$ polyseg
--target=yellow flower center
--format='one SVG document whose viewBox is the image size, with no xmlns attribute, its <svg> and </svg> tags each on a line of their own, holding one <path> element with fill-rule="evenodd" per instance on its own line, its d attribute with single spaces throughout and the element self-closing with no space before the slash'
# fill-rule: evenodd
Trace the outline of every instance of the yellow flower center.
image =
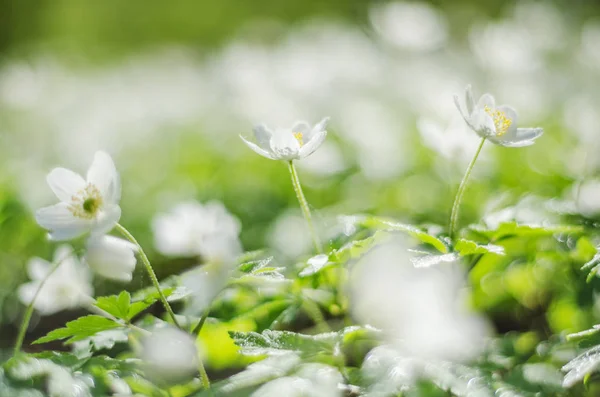
<svg viewBox="0 0 600 397">
<path fill-rule="evenodd" d="M 103 199 L 98 188 L 92 184 L 87 184 L 85 188 L 81 190 L 71 197 L 71 203 L 68 208 L 74 216 L 85 219 L 93 219 L 103 204 Z"/>
<path fill-rule="evenodd" d="M 299 132 L 295 132 L 297 133 L 293 133 L 294 136 L 298 142 L 301 148 L 304 144 L 303 139 L 303 133 Z"/>
<path fill-rule="evenodd" d="M 489 114 L 492 118 L 496 129 L 496 135 L 501 136 L 505 134 L 508 130 L 512 124 L 512 120 L 507 117 L 506 113 L 500 110 L 495 109 L 491 109 L 487 104 L 484 108 L 485 112 Z"/>
</svg>

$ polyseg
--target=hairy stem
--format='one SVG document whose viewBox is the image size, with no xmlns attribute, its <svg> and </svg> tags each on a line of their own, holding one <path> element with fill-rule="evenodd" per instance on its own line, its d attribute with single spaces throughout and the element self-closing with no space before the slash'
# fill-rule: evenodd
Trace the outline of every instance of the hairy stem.
<svg viewBox="0 0 600 397">
<path fill-rule="evenodd" d="M 308 203 L 303 193 L 299 178 L 294 165 L 293 161 L 289 161 L 288 165 L 294 189 L 301 208 L 302 212 L 307 224 L 310 233 L 313 240 L 314 247 L 317 253 L 319 254 L 323 252 L 322 246 L 314 227 L 311 214 Z"/>
<path fill-rule="evenodd" d="M 181 328 L 171 307 L 161 289 L 159 282 L 155 273 L 146 254 L 141 246 L 130 232 L 121 225 L 117 223 L 116 227 L 119 232 L 132 243 L 138 247 L 139 251 L 139 256 L 154 286 L 157 290 L 161 301 L 166 311 L 167 311 L 173 322 L 178 328 Z"/>
<path fill-rule="evenodd" d="M 477 159 L 484 145 L 486 138 L 482 138 L 481 142 L 474 156 L 471 161 L 461 182 L 453 204 L 450 221 L 449 229 L 449 233 L 450 239 L 454 239 L 459 214 L 460 204 L 462 200 L 468 181 Z"/>
</svg>

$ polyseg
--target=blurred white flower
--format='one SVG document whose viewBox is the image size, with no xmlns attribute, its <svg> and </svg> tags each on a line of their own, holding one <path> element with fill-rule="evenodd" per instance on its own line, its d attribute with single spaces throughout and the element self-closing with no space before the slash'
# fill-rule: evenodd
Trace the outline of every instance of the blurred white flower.
<svg viewBox="0 0 600 397">
<path fill-rule="evenodd" d="M 600 180 L 587 180 L 574 188 L 573 195 L 575 199 L 576 209 L 583 215 L 587 217 L 594 217 L 600 215 Z"/>
<path fill-rule="evenodd" d="M 454 95 L 454 100 L 457 108 L 460 112 L 468 126 L 481 137 L 485 138 L 498 145 L 509 147 L 520 147 L 532 145 L 536 139 L 543 134 L 543 128 L 517 128 L 517 113 L 512 107 L 505 105 L 496 106 L 494 97 L 490 94 L 486 93 L 480 97 L 479 101 L 475 105 L 470 85 L 465 88 L 465 108 L 461 105 L 458 95 Z"/>
<path fill-rule="evenodd" d="M 324 142 L 319 151 L 315 152 L 312 156 L 297 164 L 299 168 L 306 170 L 315 174 L 328 175 L 334 175 L 343 171 L 348 167 L 339 148 L 335 143 L 330 141 L 328 142 Z"/>
<path fill-rule="evenodd" d="M 250 141 L 240 135 L 241 139 L 255 152 L 269 159 L 286 161 L 303 159 L 313 153 L 324 141 L 327 134 L 326 127 L 329 118 L 326 117 L 313 127 L 304 121 L 298 121 L 290 129 L 280 129 L 270 130 L 266 125 L 262 124 L 255 127 L 254 132 L 256 143 Z"/>
<path fill-rule="evenodd" d="M 189 303 L 185 310 L 185 315 L 195 315 L 203 313 L 210 305 L 213 300 L 221 291 L 225 286 L 229 277 L 232 263 L 212 263 L 191 270 L 181 274 L 181 283 L 190 293 L 190 298 Z"/>
<path fill-rule="evenodd" d="M 503 20 L 497 23 L 491 23 L 487 21 L 474 27 L 470 32 L 469 39 L 472 50 L 481 66 L 495 71 L 516 74 L 534 71 L 543 67 L 544 63 L 540 46 L 529 30 L 529 26 L 525 26 L 519 21 Z"/>
<path fill-rule="evenodd" d="M 84 259 L 90 268 L 102 277 L 119 281 L 128 282 L 132 280 L 132 274 L 135 268 L 136 262 L 135 254 L 139 251 L 137 246 L 125 240 L 111 236 L 104 235 L 102 236 L 93 236 L 88 239 Z"/>
<path fill-rule="evenodd" d="M 47 279 L 34 303 L 34 308 L 44 315 L 49 315 L 67 309 L 73 309 L 87 302 L 93 293 L 90 274 L 87 268 L 81 264 L 69 245 L 60 245 L 54 253 L 54 265 L 41 258 L 32 258 L 27 265 L 28 275 L 32 281 L 19 287 L 18 294 L 21 301 L 25 304 L 30 304 L 41 283 L 48 275 L 56 264 L 60 266 Z"/>
<path fill-rule="evenodd" d="M 178 204 L 168 213 L 156 215 L 152 222 L 152 227 L 154 234 L 155 245 L 160 252 L 166 255 L 177 256 L 200 256 L 204 260 L 210 262 L 232 262 L 241 251 L 241 244 L 239 240 L 241 225 L 238 219 L 229 213 L 222 203 L 214 200 L 203 205 L 195 201 L 189 201 Z"/>
<path fill-rule="evenodd" d="M 405 48 L 415 50 L 431 50 L 440 47 L 446 40 L 448 35 L 447 30 L 447 24 L 444 18 L 435 8 L 428 4 L 421 2 L 392 2 L 382 5 L 378 5 L 370 10 L 370 15 L 371 21 L 376 31 L 385 39 L 391 43 L 401 48 Z"/>
<path fill-rule="evenodd" d="M 288 211 L 279 216 L 270 227 L 267 238 L 270 246 L 282 254 L 290 258 L 296 258 L 310 251 L 312 247 L 312 241 L 310 235 L 305 232 L 306 228 L 306 222 L 299 212 L 295 211 Z"/>
<path fill-rule="evenodd" d="M 337 369 L 323 364 L 312 363 L 302 365 L 298 371 L 292 376 L 286 376 L 270 381 L 251 394 L 251 397 L 277 397 L 281 396 L 292 397 L 331 397 L 342 396 L 342 392 L 338 385 L 343 383 L 344 379 Z"/>
<path fill-rule="evenodd" d="M 372 325 L 381 329 L 389 342 L 394 345 L 406 356 L 425 359 L 458 361 L 467 360 L 479 353 L 488 330 L 484 321 L 480 318 L 468 312 L 460 295 L 464 282 L 460 268 L 453 263 L 442 263 L 432 267 L 416 268 L 411 262 L 412 257 L 408 252 L 403 240 L 395 240 L 387 244 L 377 247 L 363 258 L 352 271 L 350 284 L 351 310 L 353 314 L 360 322 Z"/>
<path fill-rule="evenodd" d="M 139 356 L 146 366 L 149 374 L 162 380 L 169 381 L 178 381 L 192 376 L 197 371 L 200 358 L 198 348 L 193 337 L 189 334 L 172 326 L 167 326 L 153 330 L 151 334 L 143 339 L 141 349 Z"/>
<path fill-rule="evenodd" d="M 417 128 L 421 135 L 424 144 L 437 152 L 446 159 L 451 160 L 459 161 L 466 164 L 470 161 L 474 152 L 476 151 L 478 144 L 476 140 L 470 139 L 470 132 L 464 128 L 463 120 L 457 115 L 446 128 L 436 121 L 423 117 L 417 120 Z"/>
<path fill-rule="evenodd" d="M 89 232 L 93 234 L 103 234 L 111 230 L 120 219 L 121 211 L 119 204 L 121 189 L 119 175 L 111 158 L 106 152 L 98 151 L 95 155 L 94 160 L 87 173 L 87 181 L 78 174 L 65 168 L 55 168 L 47 175 L 47 181 L 50 187 L 61 202 L 55 205 L 39 209 L 36 213 L 36 219 L 39 224 L 50 231 L 50 238 L 54 240 L 68 240 Z"/>
<path fill-rule="evenodd" d="M 22 381 L 29 381 L 33 378 L 43 377 L 46 381 L 46 388 L 48 397 L 62 397 L 66 396 L 75 397 L 92 397 L 91 389 L 94 385 L 91 377 L 87 377 L 79 371 L 72 373 L 66 368 L 55 363 L 48 359 L 37 359 L 29 357 L 27 359 L 17 363 L 11 370 L 11 376 Z"/>
</svg>

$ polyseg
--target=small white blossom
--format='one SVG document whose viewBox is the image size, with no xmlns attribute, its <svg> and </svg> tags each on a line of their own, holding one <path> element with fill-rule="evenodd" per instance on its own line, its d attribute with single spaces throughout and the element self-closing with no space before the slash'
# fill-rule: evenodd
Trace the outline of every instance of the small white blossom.
<svg viewBox="0 0 600 397">
<path fill-rule="evenodd" d="M 413 262 L 415 257 L 408 252 L 406 243 L 401 240 L 395 240 L 377 247 L 362 258 L 352 271 L 350 286 L 350 307 L 354 316 L 362 323 L 369 324 L 381 329 L 389 342 L 398 348 L 405 356 L 425 359 L 459 361 L 471 359 L 478 354 L 488 333 L 487 325 L 483 319 L 469 312 L 465 306 L 460 294 L 464 281 L 461 268 L 452 263 L 441 263 L 435 266 L 417 268 Z"/>
<path fill-rule="evenodd" d="M 481 137 L 486 139 L 498 145 L 508 147 L 521 147 L 533 145 L 535 140 L 543 134 L 543 128 L 517 128 L 518 117 L 516 111 L 511 107 L 507 105 L 496 106 L 494 97 L 490 93 L 483 94 L 475 105 L 470 84 L 465 91 L 465 107 L 461 106 L 458 95 L 454 96 L 456 106 L 460 112 L 468 126 Z"/>
<path fill-rule="evenodd" d="M 153 333 L 142 340 L 142 349 L 139 353 L 140 357 L 147 367 L 149 373 L 163 380 L 180 380 L 193 375 L 197 371 L 199 360 L 198 350 L 194 338 L 189 334 L 171 326 L 168 326 L 151 331 Z"/>
<path fill-rule="evenodd" d="M 326 127 L 329 118 L 326 117 L 313 127 L 304 121 L 298 121 L 290 129 L 284 129 L 278 128 L 274 130 L 270 130 L 266 125 L 262 124 L 255 127 L 254 132 L 256 143 L 252 142 L 240 135 L 241 139 L 253 150 L 257 153 L 267 158 L 275 160 L 283 160 L 287 161 L 303 159 L 316 151 L 323 142 L 327 134 Z"/>
<path fill-rule="evenodd" d="M 87 173 L 86 179 L 73 171 L 63 168 L 55 168 L 47 175 L 47 182 L 55 194 L 60 200 L 58 204 L 38 210 L 36 214 L 36 220 L 41 226 L 50 231 L 50 239 L 55 240 L 66 240 L 74 238 L 89 232 L 93 234 L 103 234 L 111 230 L 120 219 L 121 211 L 119 204 L 121 189 L 119 175 L 111 158 L 106 152 L 98 151 L 95 155 L 94 160 Z"/>
<path fill-rule="evenodd" d="M 332 397 L 341 396 L 342 392 L 338 385 L 343 384 L 344 380 L 338 369 L 332 367 L 324 364 L 314 363 L 302 365 L 298 371 L 293 375 L 281 377 L 265 384 L 253 393 L 250 397 L 277 397 L 281 396 L 292 397 Z"/>
<path fill-rule="evenodd" d="M 155 241 L 155 245 L 160 252 L 166 255 L 179 256 L 199 256 L 209 262 L 225 262 L 232 261 L 241 251 L 241 244 L 238 239 L 241 227 L 239 220 L 229 213 L 222 203 L 216 201 L 212 201 L 204 205 L 194 201 L 177 204 L 168 214 L 160 214 L 155 217 L 152 223 Z"/>
<path fill-rule="evenodd" d="M 88 239 L 84 260 L 93 271 L 103 277 L 119 281 L 128 282 L 132 281 L 132 274 L 135 268 L 136 262 L 135 254 L 139 251 L 137 246 L 125 240 L 116 237 L 103 235 L 104 236 L 93 236 Z"/>
<path fill-rule="evenodd" d="M 71 246 L 63 245 L 57 248 L 54 255 L 54 264 L 59 264 L 58 269 L 47 279 L 34 303 L 34 308 L 44 315 L 49 315 L 63 310 L 76 308 L 88 300 L 93 293 L 90 274 L 87 268 L 83 266 L 73 252 Z M 27 265 L 28 274 L 32 281 L 19 287 L 18 294 L 21 301 L 25 304 L 31 303 L 37 290 L 42 282 L 53 268 L 53 264 L 41 258 L 32 258 Z"/>
</svg>

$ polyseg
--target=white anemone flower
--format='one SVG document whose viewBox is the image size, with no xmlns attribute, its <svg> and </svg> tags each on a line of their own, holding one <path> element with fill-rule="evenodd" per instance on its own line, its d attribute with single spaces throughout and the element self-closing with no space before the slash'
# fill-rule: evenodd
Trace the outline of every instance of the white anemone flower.
<svg viewBox="0 0 600 397">
<path fill-rule="evenodd" d="M 169 381 L 175 381 L 185 379 L 193 375 L 197 370 L 200 358 L 199 349 L 193 337 L 187 333 L 171 326 L 166 326 L 154 330 L 151 335 L 145 337 L 142 341 L 141 351 L 138 354 L 146 366 L 149 373 L 162 380 Z"/>
<path fill-rule="evenodd" d="M 101 276 L 106 278 L 129 283 L 132 279 L 132 274 L 135 268 L 136 262 L 135 254 L 139 251 L 137 246 L 125 240 L 111 236 L 104 235 L 102 236 L 93 236 L 88 239 L 84 260 L 92 270 Z"/>
<path fill-rule="evenodd" d="M 476 104 L 474 101 L 470 84 L 465 90 L 465 108 L 460 103 L 458 95 L 454 95 L 454 100 L 457 107 L 469 127 L 481 137 L 486 139 L 498 145 L 508 147 L 521 147 L 533 145 L 535 140 L 543 134 L 543 128 L 517 128 L 517 123 L 518 119 L 517 112 L 511 107 L 507 105 L 496 106 L 495 99 L 491 94 L 487 93 L 481 96 Z"/>
<path fill-rule="evenodd" d="M 120 219 L 121 211 L 119 204 L 121 188 L 119 175 L 111 158 L 106 152 L 98 151 L 95 155 L 94 160 L 87 173 L 86 179 L 73 171 L 63 168 L 55 168 L 47 175 L 47 182 L 55 194 L 60 200 L 58 204 L 40 209 L 36 213 L 36 220 L 41 226 L 50 231 L 50 238 L 57 241 L 72 239 L 90 232 L 96 235 L 102 235 L 111 230 Z"/>
<path fill-rule="evenodd" d="M 210 262 L 232 262 L 241 252 L 241 244 L 239 240 L 241 225 L 238 219 L 229 213 L 223 204 L 217 201 L 212 201 L 203 205 L 195 200 L 177 204 L 169 213 L 156 215 L 152 223 L 155 240 L 155 245 L 162 254 L 173 256 L 200 256 L 204 260 Z"/>
<path fill-rule="evenodd" d="M 47 279 L 34 302 L 34 308 L 44 315 L 49 315 L 63 310 L 76 308 L 88 301 L 93 293 L 90 274 L 88 270 L 74 254 L 72 248 L 66 244 L 57 248 L 54 255 L 54 265 L 45 260 L 37 257 L 31 259 L 27 266 L 28 274 L 32 281 L 21 285 L 18 290 L 18 295 L 23 304 L 30 304 L 42 282 L 52 270 L 53 266 L 59 264 L 57 269 Z"/>
<path fill-rule="evenodd" d="M 240 135 L 241 139 L 255 152 L 269 159 L 289 161 L 302 159 L 315 152 L 324 141 L 327 135 L 326 126 L 329 119 L 327 116 L 313 127 L 308 123 L 304 121 L 298 121 L 290 128 L 278 128 L 274 130 L 269 129 L 266 125 L 260 124 L 253 129 L 256 143 L 252 142 Z"/>
</svg>

